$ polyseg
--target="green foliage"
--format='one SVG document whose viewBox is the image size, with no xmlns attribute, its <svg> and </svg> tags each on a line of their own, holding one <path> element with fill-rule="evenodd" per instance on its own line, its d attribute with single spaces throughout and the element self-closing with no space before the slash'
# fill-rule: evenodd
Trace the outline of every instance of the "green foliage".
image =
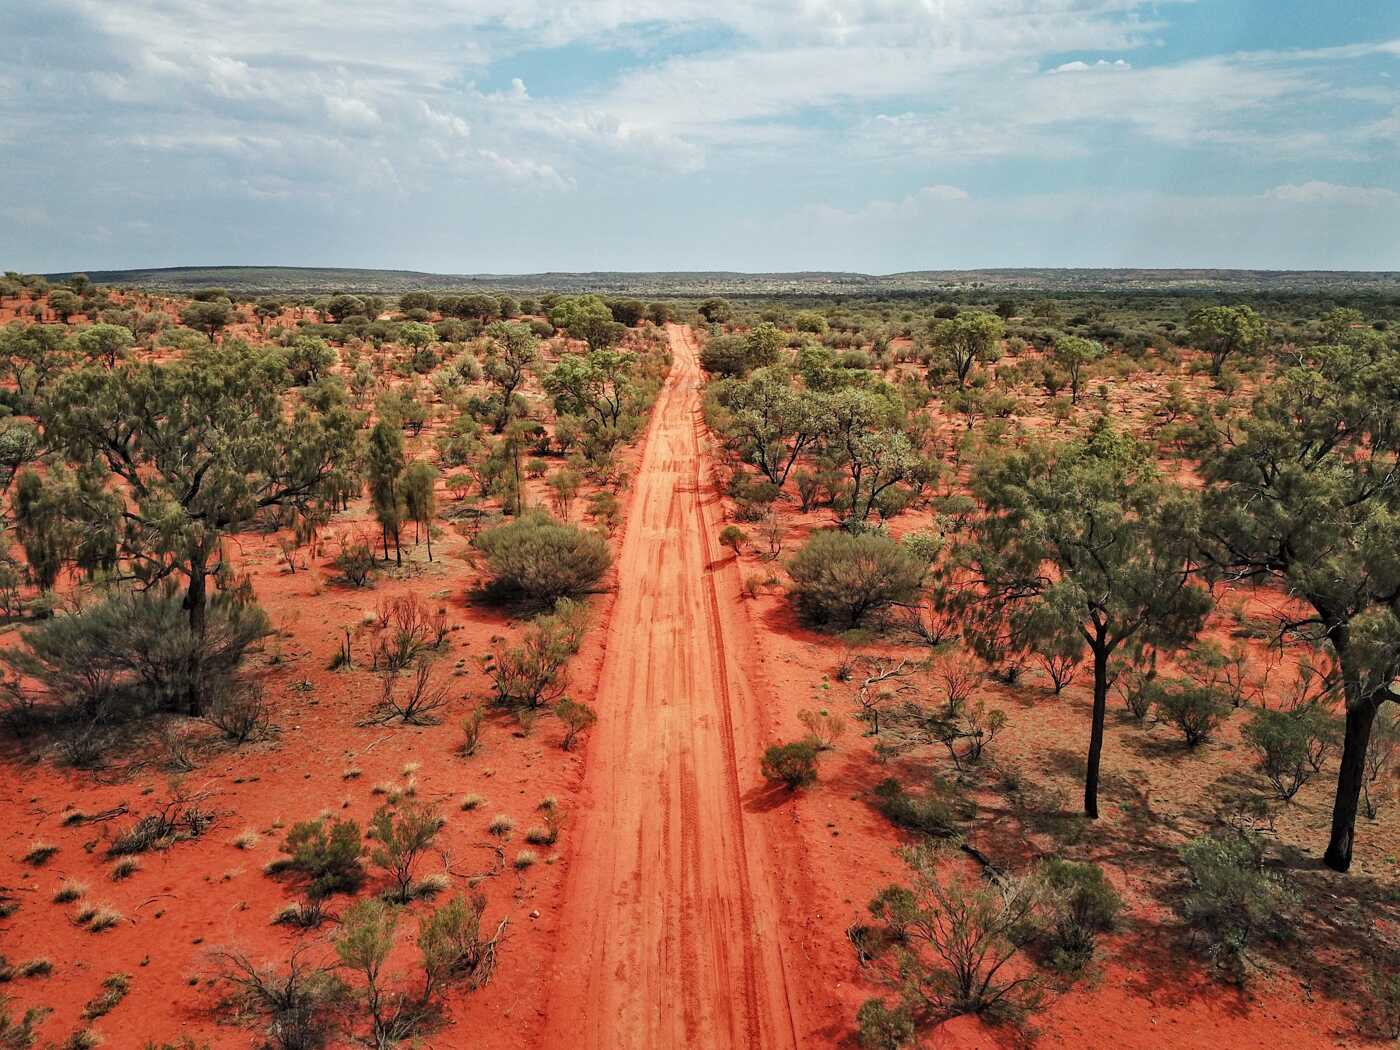
<svg viewBox="0 0 1400 1050">
<path fill-rule="evenodd" d="M 761 766 L 763 775 L 768 780 L 780 783 L 793 791 L 816 782 L 818 746 L 808 739 L 768 747 L 763 756 Z"/>
<path fill-rule="evenodd" d="M 943 874 L 942 852 L 927 845 L 904 850 L 913 878 L 910 887 L 890 886 L 870 903 L 871 915 L 882 925 L 861 930 L 852 936 L 871 975 L 896 991 L 900 1002 L 895 1011 L 922 1024 L 955 1014 L 1024 1011 L 1038 1004 L 1035 977 L 1012 965 L 1041 906 L 1044 888 L 1038 879 L 1003 876 L 987 881 L 968 874 Z"/>
<path fill-rule="evenodd" d="M 716 335 L 707 339 L 702 348 L 699 357 L 701 367 L 712 375 L 733 377 L 743 375 L 753 367 L 748 343 L 743 337 L 736 335 Z"/>
<path fill-rule="evenodd" d="M 928 791 L 922 795 L 911 795 L 897 779 L 890 777 L 878 783 L 872 791 L 874 803 L 879 812 L 898 827 L 922 833 L 935 838 L 951 838 L 958 834 L 960 823 L 960 803 L 951 784 L 939 777 L 933 780 Z"/>
<path fill-rule="evenodd" d="M 84 329 L 78 334 L 77 341 L 79 352 L 90 361 L 103 363 L 110 367 L 114 367 L 134 344 L 133 333 L 127 327 L 111 324 L 95 324 Z"/>
<path fill-rule="evenodd" d="M 6 996 L 0 996 L 0 1050 L 30 1050 L 37 1045 L 39 1027 L 52 1011 L 44 1007 L 30 1007 L 17 1017 L 10 1012 L 11 999 Z"/>
<path fill-rule="evenodd" d="M 1211 359 L 1211 375 L 1219 376 L 1226 360 L 1232 356 L 1254 352 L 1263 346 L 1268 334 L 1267 324 L 1250 306 L 1206 306 L 1194 312 L 1189 319 L 1189 336 L 1193 345 L 1209 354 Z"/>
<path fill-rule="evenodd" d="M 1216 689 L 1185 680 L 1158 680 L 1151 686 L 1157 718 L 1175 727 L 1182 733 L 1187 747 L 1194 748 L 1207 740 L 1229 714 L 1230 706 L 1227 698 Z"/>
<path fill-rule="evenodd" d="M 366 837 L 374 843 L 370 848 L 370 860 L 385 872 L 391 882 L 385 896 L 391 901 L 406 903 L 413 899 L 417 890 L 414 881 L 414 872 L 418 859 L 432 843 L 444 825 L 444 821 L 433 808 L 417 801 L 409 800 L 396 810 L 385 805 L 376 811 L 367 828 Z"/>
<path fill-rule="evenodd" d="M 308 882 L 310 895 L 316 900 L 338 892 L 351 893 L 358 889 L 363 879 L 362 857 L 364 849 L 359 826 L 354 820 L 333 820 L 327 816 L 295 824 L 290 830 L 280 848 L 290 856 L 284 863 L 285 867 L 304 876 Z"/>
<path fill-rule="evenodd" d="M 565 733 L 561 740 L 562 750 L 571 750 L 579 735 L 596 723 L 598 717 L 594 709 L 585 703 L 565 697 L 558 701 L 553 710 L 565 727 Z"/>
<path fill-rule="evenodd" d="M 949 319 L 937 322 L 930 329 L 945 367 L 955 375 L 960 390 L 965 387 L 975 366 L 996 360 L 1001 354 L 1000 343 L 1004 333 L 1004 322 L 996 315 L 978 311 L 964 311 Z"/>
<path fill-rule="evenodd" d="M 556 328 L 562 329 L 572 338 L 585 341 L 591 350 L 607 349 L 617 343 L 625 332 L 625 326 L 616 322 L 608 305 L 597 295 L 583 295 L 563 299 L 550 310 L 549 318 Z"/>
<path fill-rule="evenodd" d="M 851 534 L 839 531 L 819 531 L 812 534 L 802 549 L 789 560 L 787 567 L 792 580 L 792 597 L 803 614 L 818 623 L 834 623 L 844 627 L 858 627 L 870 616 L 893 604 L 912 601 L 923 580 L 924 566 L 895 541 L 878 533 Z"/>
<path fill-rule="evenodd" d="M 1305 704 L 1292 708 L 1258 709 L 1242 730 L 1243 738 L 1254 752 L 1258 767 L 1274 788 L 1280 799 L 1291 800 L 1322 766 L 1327 752 L 1338 736 L 1337 720 L 1319 704 Z"/>
<path fill-rule="evenodd" d="M 698 312 L 707 323 L 714 324 L 724 323 L 731 319 L 733 310 L 729 302 L 722 297 L 711 297 L 702 301 L 698 307 Z"/>
<path fill-rule="evenodd" d="M 1283 886 L 1278 877 L 1264 868 L 1262 843 L 1250 835 L 1235 833 L 1197 837 L 1182 850 L 1182 858 L 1189 872 L 1190 888 L 1184 903 L 1185 916 L 1207 939 L 1207 953 L 1222 974 L 1237 982 L 1244 980 L 1251 940 L 1274 929 L 1284 911 L 1293 901 L 1293 894 Z"/>
<path fill-rule="evenodd" d="M 600 534 L 558 521 L 542 511 L 531 511 L 511 522 L 484 530 L 475 538 L 475 545 L 484 553 L 496 586 L 538 602 L 551 603 L 563 597 L 578 597 L 593 588 L 611 563 L 611 556 L 605 540 Z"/>
<path fill-rule="evenodd" d="M 934 598 L 947 615 L 961 619 L 968 642 L 991 663 L 1013 654 L 1046 649 L 1071 659 L 1089 649 L 1094 667 L 1094 710 L 1085 788 L 1085 813 L 1097 817 L 1097 791 L 1111 657 L 1125 644 L 1179 647 L 1197 634 L 1211 605 L 1209 592 L 1197 582 L 1196 565 L 1201 519 L 1199 503 L 1185 488 L 1160 480 L 1144 448 L 1103 421 L 1083 440 L 1056 446 L 1037 444 L 992 456 L 975 470 L 973 489 L 980 509 L 946 561 Z"/>
<path fill-rule="evenodd" d="M 897 1050 L 912 1043 L 916 1029 L 913 1017 L 907 1005 L 902 1003 L 892 1009 L 880 999 L 869 999 L 859 1008 L 856 1018 L 862 1050 Z"/>
<path fill-rule="evenodd" d="M 1122 908 L 1122 900 L 1098 866 L 1091 863 L 1052 859 L 1040 866 L 1039 877 L 1047 888 L 1046 899 L 1052 922 L 1052 962 L 1060 971 L 1077 972 L 1092 960 L 1098 935 L 1112 929 Z"/>
<path fill-rule="evenodd" d="M 529 711 L 561 701 L 567 685 L 566 668 L 568 661 L 578 650 L 586 623 L 586 608 L 567 599 L 560 599 L 552 612 L 536 618 L 526 632 L 519 645 L 500 648 L 483 662 L 495 690 L 494 701 L 497 705 Z"/>
<path fill-rule="evenodd" d="M 316 336 L 297 335 L 282 352 L 282 362 L 293 382 L 299 386 L 308 386 L 317 382 L 333 368 L 339 359 L 336 351 Z"/>
</svg>

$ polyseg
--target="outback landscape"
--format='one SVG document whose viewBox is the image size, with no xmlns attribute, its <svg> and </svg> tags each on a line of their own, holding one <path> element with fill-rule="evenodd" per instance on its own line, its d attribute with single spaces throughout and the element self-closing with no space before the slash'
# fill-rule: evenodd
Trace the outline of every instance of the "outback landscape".
<svg viewBox="0 0 1400 1050">
<path fill-rule="evenodd" d="M 262 268 L 200 268 L 0 278 L 0 477 L 5 525 L 0 571 L 0 1047 L 734 1047 L 1374 1047 L 1400 1039 L 1400 475 L 1400 287 L 1391 275 L 1174 271 L 941 271 L 872 279 L 850 274 L 545 274 L 529 280 Z"/>
</svg>

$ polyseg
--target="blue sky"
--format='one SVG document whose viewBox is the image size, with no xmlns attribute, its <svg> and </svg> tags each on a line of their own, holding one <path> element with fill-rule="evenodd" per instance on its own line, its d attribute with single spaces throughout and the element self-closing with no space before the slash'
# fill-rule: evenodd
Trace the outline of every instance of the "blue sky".
<svg viewBox="0 0 1400 1050">
<path fill-rule="evenodd" d="M 467 272 L 622 269 L 864 270 L 1007 266 L 1194 266 L 1400 270 L 1400 4 L 1389 0 L 625 0 L 248 0 L 234 5 L 205 0 L 0 1 L 0 268 L 30 270 L 208 264 L 348 265 Z"/>
</svg>

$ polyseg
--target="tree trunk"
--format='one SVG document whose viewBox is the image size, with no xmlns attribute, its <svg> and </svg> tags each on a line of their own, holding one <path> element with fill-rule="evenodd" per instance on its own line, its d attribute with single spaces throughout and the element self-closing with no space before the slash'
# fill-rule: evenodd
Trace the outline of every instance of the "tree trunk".
<svg viewBox="0 0 1400 1050">
<path fill-rule="evenodd" d="M 192 637 L 192 646 L 187 662 L 187 677 L 184 701 L 186 714 L 192 717 L 198 717 L 202 714 L 204 685 L 203 657 L 207 626 L 207 580 L 206 557 L 201 549 L 193 563 L 185 601 Z"/>
<path fill-rule="evenodd" d="M 1354 704 L 1349 703 L 1345 721 L 1344 744 L 1335 797 L 1330 839 L 1323 861 L 1328 867 L 1340 872 L 1346 872 L 1351 864 L 1357 810 L 1364 777 L 1364 765 L 1374 721 L 1379 704 L 1375 698 L 1365 698 Z"/>
<path fill-rule="evenodd" d="M 430 564 L 433 560 L 431 544 L 431 536 L 432 524 L 430 518 L 426 523 L 424 527 L 426 535 L 427 552 Z"/>
<path fill-rule="evenodd" d="M 1098 791 L 1108 688 L 1108 650 L 1095 647 L 1094 652 L 1094 681 L 1091 737 L 1086 766 L 1086 775 L 1084 797 L 1084 813 L 1091 819 L 1098 819 Z"/>
</svg>

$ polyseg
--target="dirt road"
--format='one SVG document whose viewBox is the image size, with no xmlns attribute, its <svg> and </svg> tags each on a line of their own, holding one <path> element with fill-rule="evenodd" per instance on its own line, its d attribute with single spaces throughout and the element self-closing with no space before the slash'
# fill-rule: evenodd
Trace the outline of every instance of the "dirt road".
<svg viewBox="0 0 1400 1050">
<path fill-rule="evenodd" d="M 726 636 L 742 618 L 716 590 L 716 512 L 700 441 L 700 373 L 693 336 L 685 326 L 668 326 L 675 363 L 656 407 L 637 477 L 619 563 L 619 583 L 597 695 L 600 720 L 590 739 L 583 791 L 572 834 L 545 1046 L 564 1048 L 796 1048 L 798 1020 L 778 930 L 778 897 L 760 814 L 745 812 L 742 796 L 758 788 L 761 713 L 741 671 L 726 655 Z"/>
</svg>

